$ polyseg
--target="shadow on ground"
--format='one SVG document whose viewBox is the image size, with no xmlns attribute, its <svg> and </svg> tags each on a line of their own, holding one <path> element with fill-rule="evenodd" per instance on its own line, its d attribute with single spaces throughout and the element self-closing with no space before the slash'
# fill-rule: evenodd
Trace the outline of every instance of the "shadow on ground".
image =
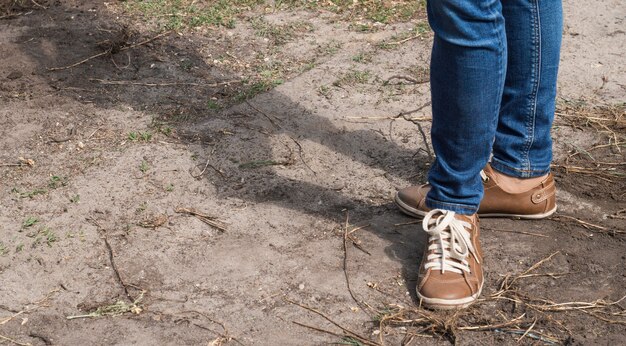
<svg viewBox="0 0 626 346">
<path fill-rule="evenodd" d="M 36 74 L 47 81 L 58 94 L 105 109 L 130 107 L 153 119 L 153 131 L 167 132 L 169 138 L 190 145 L 190 154 L 199 158 L 196 172 L 200 172 L 206 159 L 212 168 L 205 167 L 203 178 L 216 189 L 218 199 L 237 198 L 251 204 L 270 203 L 280 207 L 332 220 L 341 225 L 345 222 L 346 213 L 360 225 L 369 224 L 365 229 L 392 243 L 386 251 L 391 259 L 401 261 L 408 291 L 413 292 L 416 276 L 416 266 L 425 237 L 414 229 L 400 232 L 394 224 L 407 221 L 389 201 L 388 188 L 374 185 L 362 191 L 363 183 L 354 183 L 353 179 L 367 179 L 362 167 L 376 170 L 384 177 L 406 178 L 410 176 L 423 176 L 428 167 L 426 155 L 407 150 L 370 129 L 352 130 L 341 127 L 323 115 L 324 109 L 309 109 L 298 102 L 289 94 L 290 83 L 260 95 L 250 95 L 250 85 L 243 85 L 238 74 L 214 64 L 198 51 L 199 47 L 212 52 L 212 57 L 227 53 L 232 44 L 222 37 L 182 36 L 172 33 L 164 35 L 141 36 L 133 32 L 100 5 L 87 4 L 74 6 L 52 5 L 47 10 L 35 9 L 36 14 L 13 19 L 30 28 L 20 38 L 25 54 L 38 63 Z M 223 109 L 212 109 L 216 99 L 230 106 Z"/>
</svg>

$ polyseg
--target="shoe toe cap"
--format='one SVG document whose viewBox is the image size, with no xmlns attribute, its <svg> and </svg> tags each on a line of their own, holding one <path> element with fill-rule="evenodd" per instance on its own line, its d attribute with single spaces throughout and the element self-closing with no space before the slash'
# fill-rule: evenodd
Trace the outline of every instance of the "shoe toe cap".
<svg viewBox="0 0 626 346">
<path fill-rule="evenodd" d="M 420 201 L 425 198 L 429 188 L 422 186 L 412 186 L 399 190 L 397 193 L 397 198 L 404 202 L 408 204 L 416 204 Z"/>
<path fill-rule="evenodd" d="M 432 275 L 418 290 L 420 296 L 431 299 L 450 300 L 457 300 L 467 298 L 473 295 L 472 291 L 465 280 L 461 277 L 457 278 L 443 277 L 438 278 L 437 276 L 449 276 L 445 274 L 435 274 L 433 278 Z"/>
</svg>

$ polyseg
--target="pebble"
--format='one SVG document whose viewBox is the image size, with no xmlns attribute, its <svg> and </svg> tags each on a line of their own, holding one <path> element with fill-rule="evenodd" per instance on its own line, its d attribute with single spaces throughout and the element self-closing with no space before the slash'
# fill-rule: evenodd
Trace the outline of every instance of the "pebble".
<svg viewBox="0 0 626 346">
<path fill-rule="evenodd" d="M 8 74 L 7 77 L 8 79 L 13 80 L 21 78 L 23 76 L 22 72 L 16 71 L 14 71 Z"/>
</svg>

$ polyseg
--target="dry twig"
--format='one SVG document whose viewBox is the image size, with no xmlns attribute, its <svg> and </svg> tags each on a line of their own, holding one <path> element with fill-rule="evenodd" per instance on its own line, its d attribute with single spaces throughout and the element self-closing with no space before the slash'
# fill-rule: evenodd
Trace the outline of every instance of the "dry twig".
<svg viewBox="0 0 626 346">
<path fill-rule="evenodd" d="M 422 84 L 430 82 L 428 81 L 430 80 L 426 79 L 419 80 L 409 76 L 399 75 L 394 75 L 385 80 L 383 84 L 385 85 L 389 84 L 391 80 L 396 79 L 402 79 L 414 84 Z"/>
<path fill-rule="evenodd" d="M 242 82 L 239 80 L 234 80 L 222 82 L 210 83 L 201 83 L 179 82 L 150 83 L 144 82 L 136 82 L 124 80 L 107 80 L 92 78 L 88 80 L 98 82 L 105 85 L 131 85 L 138 86 L 157 87 L 180 86 L 191 86 L 214 87 L 228 85 Z"/>
<path fill-rule="evenodd" d="M 215 167 L 214 165 L 210 164 L 210 157 L 209 160 L 208 158 L 204 167 L 199 174 L 195 175 L 194 174 L 190 172 L 191 176 L 196 179 L 200 179 L 205 173 L 208 167 L 210 167 L 215 171 L 223 178 L 225 178 L 225 176 L 224 172 Z"/>
<path fill-rule="evenodd" d="M 72 64 L 66 66 L 49 68 L 46 70 L 51 71 L 55 71 L 67 69 L 75 67 L 102 56 L 112 53 L 113 49 L 112 47 L 102 52 L 97 54 L 96 54 L 84 59 Z M 134 48 L 151 42 L 157 39 L 167 35 L 173 31 L 166 31 L 155 36 L 149 39 L 137 43 L 122 47 L 119 50 L 119 52 Z"/>
<path fill-rule="evenodd" d="M 400 45 L 409 41 L 420 38 L 424 35 L 421 34 L 416 34 L 418 35 L 411 36 L 407 38 L 395 42 L 391 42 L 387 44 L 389 45 Z"/>
<path fill-rule="evenodd" d="M 0 335 L 0 339 L 4 340 L 17 345 L 22 346 L 31 346 L 31 344 L 29 343 L 23 343 L 19 342 L 16 340 L 9 337 L 5 336 L 1 334 Z"/>
<path fill-rule="evenodd" d="M 574 221 L 576 223 L 581 225 L 588 230 L 593 231 L 610 234 L 626 234 L 625 230 L 612 229 L 602 226 L 591 223 L 574 217 L 566 215 L 558 215 L 553 217 L 550 219 L 557 221 L 563 221 L 563 219 Z"/>
<path fill-rule="evenodd" d="M 308 325 L 300 322 L 294 321 L 291 322 L 299 326 L 300 326 L 316 331 L 324 333 L 342 338 L 343 337 L 345 337 L 345 334 L 343 334 L 337 333 L 320 328 Z"/>
<path fill-rule="evenodd" d="M 60 291 L 60 289 L 56 288 L 47 293 L 44 297 L 32 303 L 26 304 L 24 309 L 19 311 L 15 311 L 9 310 L 15 313 L 10 316 L 0 319 L 0 326 L 5 324 L 19 316 L 23 314 L 27 314 L 36 309 L 41 308 L 43 303 L 50 299 L 52 296 Z"/>
<path fill-rule="evenodd" d="M 309 166 L 304 157 L 303 147 L 302 146 L 297 140 L 290 136 L 288 137 L 298 146 L 299 150 L 299 155 L 301 160 L 306 167 L 315 175 L 317 175 L 317 173 Z"/>
<path fill-rule="evenodd" d="M 513 230 L 508 230 L 500 229 L 490 228 L 483 226 L 482 227 L 483 231 L 484 230 L 502 232 L 509 233 L 513 233 L 527 235 L 534 236 L 543 237 L 547 238 L 548 236 L 546 235 L 532 232 Z"/>
<path fill-rule="evenodd" d="M 12 18 L 20 16 L 24 14 L 23 12 L 18 12 L 20 13 L 12 13 L 0 16 L 0 20 Z"/>
<path fill-rule="evenodd" d="M 247 105 L 258 113 L 262 115 L 270 121 L 276 128 L 281 129 L 282 129 L 282 126 L 281 125 L 277 123 L 275 119 L 264 112 L 258 108 L 253 105 L 252 103 L 247 100 L 245 102 Z"/>
<path fill-rule="evenodd" d="M 221 232 L 226 232 L 227 228 L 226 224 L 218 219 L 217 217 L 204 214 L 195 210 L 196 209 L 179 207 L 175 209 L 176 214 L 177 213 L 185 214 L 194 216 L 203 222 L 215 228 Z"/>
<path fill-rule="evenodd" d="M 192 324 L 197 327 L 211 332 L 219 337 L 219 338 L 208 344 L 211 345 L 220 345 L 224 342 L 227 342 L 232 340 L 236 342 L 241 345 L 244 345 L 238 339 L 230 335 L 230 331 L 226 328 L 225 324 L 208 316 L 208 315 L 199 311 L 194 310 L 190 310 L 186 311 L 183 311 L 178 314 L 193 313 L 203 317 L 212 323 L 219 325 L 222 328 L 223 332 L 218 332 L 212 329 L 196 323 Z"/>
<path fill-rule="evenodd" d="M 380 344 L 373 342 L 357 333 L 350 330 L 342 326 L 333 320 L 325 314 L 315 309 L 310 307 L 288 299 L 284 298 L 288 303 L 298 306 L 304 309 L 314 313 L 320 316 L 343 331 L 345 333 L 350 336 L 367 345 L 374 346 L 380 346 Z M 323 330 L 318 330 L 321 331 Z"/>
<path fill-rule="evenodd" d="M 107 232 L 105 228 L 103 228 L 97 220 L 93 218 L 88 218 L 88 221 L 91 221 L 92 224 L 96 226 L 99 232 L 107 250 L 109 261 L 115 277 L 117 281 L 123 290 L 126 297 L 130 303 L 137 301 L 137 299 L 133 298 L 128 289 L 131 285 L 126 284 L 122 278 L 114 260 L 114 254 L 113 249 L 108 240 Z"/>
<path fill-rule="evenodd" d="M 351 234 L 367 226 L 360 227 L 355 229 L 351 231 L 349 229 L 349 215 L 346 211 L 346 218 L 345 225 L 343 231 L 343 250 L 344 254 L 343 263 L 343 269 L 347 288 L 349 293 L 352 298 L 361 309 L 365 312 L 364 303 L 357 299 L 351 287 L 348 272 L 348 248 L 347 243 L 350 239 L 356 248 L 358 248 L 369 255 L 371 254 L 365 250 L 358 245 L 355 239 L 351 237 Z"/>
</svg>

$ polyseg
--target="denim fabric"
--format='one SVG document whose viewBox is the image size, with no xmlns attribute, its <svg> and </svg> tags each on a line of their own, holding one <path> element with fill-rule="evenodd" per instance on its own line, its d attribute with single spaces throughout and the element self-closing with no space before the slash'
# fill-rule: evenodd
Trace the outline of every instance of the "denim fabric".
<svg viewBox="0 0 626 346">
<path fill-rule="evenodd" d="M 518 177 L 534 177 L 544 175 L 549 171 L 552 155 L 551 128 L 554 115 L 557 76 L 562 30 L 562 15 L 561 0 L 429 0 L 427 5 L 429 22 L 435 34 L 431 62 L 431 88 L 433 121 L 431 135 L 436 158 L 429 173 L 429 182 L 432 186 L 426 200 L 427 207 L 454 211 L 463 214 L 476 213 L 484 191 L 479 173 L 492 156 L 492 168 L 508 175 Z"/>
</svg>

